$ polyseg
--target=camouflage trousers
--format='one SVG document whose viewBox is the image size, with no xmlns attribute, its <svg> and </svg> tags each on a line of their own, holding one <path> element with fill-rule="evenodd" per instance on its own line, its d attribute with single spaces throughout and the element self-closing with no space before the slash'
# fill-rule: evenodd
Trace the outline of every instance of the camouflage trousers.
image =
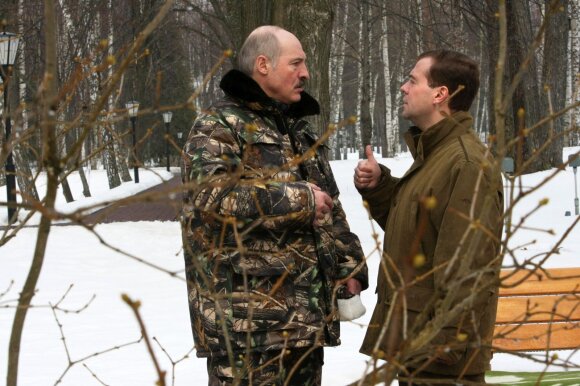
<svg viewBox="0 0 580 386">
<path fill-rule="evenodd" d="M 321 382 L 323 359 L 323 347 L 316 348 L 302 348 L 250 353 L 249 358 L 245 355 L 237 356 L 233 367 L 228 357 L 215 357 L 207 359 L 207 369 L 209 377 L 209 386 L 246 386 L 279 385 L 321 386 Z"/>
</svg>

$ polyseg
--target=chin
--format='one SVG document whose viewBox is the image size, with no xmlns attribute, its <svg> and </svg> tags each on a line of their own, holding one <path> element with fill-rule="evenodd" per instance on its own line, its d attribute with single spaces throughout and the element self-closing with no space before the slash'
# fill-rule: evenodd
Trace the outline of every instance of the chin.
<svg viewBox="0 0 580 386">
<path fill-rule="evenodd" d="M 301 99 L 301 95 L 298 95 L 294 96 L 290 98 L 289 99 L 289 103 L 288 101 L 289 105 L 291 103 L 296 103 L 300 101 Z"/>
</svg>

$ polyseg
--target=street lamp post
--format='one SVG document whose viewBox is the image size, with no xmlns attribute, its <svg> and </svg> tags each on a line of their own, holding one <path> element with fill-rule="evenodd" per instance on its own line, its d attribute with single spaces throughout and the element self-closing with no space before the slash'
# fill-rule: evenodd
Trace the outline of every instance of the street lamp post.
<svg viewBox="0 0 580 386">
<path fill-rule="evenodd" d="M 505 202 L 505 210 L 511 211 L 511 190 L 513 186 L 512 176 L 515 170 L 514 166 L 514 162 L 513 158 L 509 157 L 505 157 L 502 161 L 502 170 L 504 174 L 506 184 L 504 188 L 505 196 L 507 199 Z M 509 215 L 505 215 L 504 220 L 504 224 L 506 224 L 506 228 L 505 231 L 508 232 L 507 226 L 509 226 L 511 222 L 511 212 Z"/>
<path fill-rule="evenodd" d="M 130 101 L 125 104 L 131 121 L 132 127 L 132 145 L 134 173 L 134 182 L 139 184 L 139 177 L 138 164 L 136 144 L 136 125 L 137 115 L 139 107 L 139 103 L 136 101 Z"/>
<path fill-rule="evenodd" d="M 574 201 L 575 211 L 575 215 L 580 215 L 580 208 L 578 195 L 577 174 L 577 169 L 579 165 L 580 167 L 580 156 L 579 156 L 575 154 L 569 156 L 569 164 L 573 167 L 574 177 L 574 184 L 575 196 Z"/>
<path fill-rule="evenodd" d="M 169 173 L 170 170 L 170 164 L 169 143 L 169 129 L 172 117 L 172 113 L 171 111 L 167 111 L 162 114 L 163 116 L 163 120 L 165 124 L 165 142 L 166 164 L 166 168 Z"/>
<path fill-rule="evenodd" d="M 7 194 L 8 212 L 8 224 L 15 222 L 16 206 L 16 195 L 15 166 L 13 160 L 13 156 L 9 144 L 11 133 L 11 120 L 9 112 L 8 91 L 8 85 L 13 66 L 16 56 L 19 40 L 16 34 L 5 32 L 0 33 L 0 62 L 1 68 L 0 73 L 3 83 L 4 100 L 3 105 L 3 112 L 5 120 L 5 145 L 7 149 L 10 149 L 8 153 L 5 165 L 5 170 Z"/>
</svg>

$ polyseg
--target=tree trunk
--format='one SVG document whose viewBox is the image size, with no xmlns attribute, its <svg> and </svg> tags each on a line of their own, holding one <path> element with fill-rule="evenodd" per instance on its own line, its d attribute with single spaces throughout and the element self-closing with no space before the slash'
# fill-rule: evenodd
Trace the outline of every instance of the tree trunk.
<svg viewBox="0 0 580 386">
<path fill-rule="evenodd" d="M 427 51 L 434 50 L 436 46 L 435 40 L 433 34 L 434 28 L 432 28 L 433 24 L 432 19 L 432 0 L 419 0 L 417 4 L 420 6 L 419 14 L 420 20 L 420 25 L 424 28 L 421 28 L 422 34 L 422 50 Z"/>
<path fill-rule="evenodd" d="M 287 17 L 283 26 L 296 35 L 301 42 L 308 59 L 307 64 L 309 68 L 310 78 L 306 90 L 319 101 L 321 111 L 319 116 L 313 117 L 311 121 L 320 133 L 326 132 L 328 126 L 330 110 L 329 75 L 328 65 L 330 61 L 330 52 L 332 40 L 332 30 L 336 0 L 321 1 L 317 0 L 306 0 L 299 2 L 275 2 L 277 7 L 273 14 L 285 13 Z"/>
<path fill-rule="evenodd" d="M 67 203 L 73 202 L 74 200 L 70 186 L 68 182 L 67 177 L 63 177 L 61 183 L 64 197 L 65 197 Z"/>
<path fill-rule="evenodd" d="M 359 149 L 360 158 L 364 158 L 364 146 L 372 144 L 372 130 L 373 126 L 370 108 L 371 89 L 370 48 L 371 41 L 370 14 L 369 4 L 366 2 L 359 3 L 360 19 L 360 24 L 361 28 L 360 35 L 359 57 L 360 75 L 359 81 L 360 85 L 360 119 L 361 147 Z"/>
<path fill-rule="evenodd" d="M 348 5 L 337 6 L 337 13 L 339 22 L 334 24 L 333 41 L 331 46 L 333 50 L 330 60 L 330 66 L 329 71 L 331 75 L 329 80 L 331 92 L 330 109 L 331 114 L 330 119 L 333 123 L 337 123 L 344 119 L 343 102 L 343 81 L 346 34 L 346 27 L 348 24 Z M 342 148 L 347 146 L 346 141 L 348 127 L 343 127 L 336 133 L 335 159 L 342 159 Z"/>
<path fill-rule="evenodd" d="M 396 153 L 399 140 L 399 133 L 398 110 L 397 106 L 393 101 L 397 99 L 392 95 L 391 76 L 391 64 L 389 58 L 389 45 L 388 32 L 390 31 L 387 14 L 384 11 L 381 20 L 382 30 L 381 43 L 381 53 L 383 73 L 385 99 L 385 128 L 381 129 L 384 134 L 384 140 L 382 144 L 382 153 L 383 157 L 391 157 Z"/>
<path fill-rule="evenodd" d="M 572 0 L 570 5 L 571 39 L 570 62 L 570 68 L 569 72 L 570 76 L 570 104 L 580 101 L 580 82 L 574 74 L 580 74 L 580 0 Z M 577 129 L 580 125 L 580 109 L 575 109 L 570 112 L 570 122 L 572 127 L 577 128 L 570 135 L 568 139 L 569 146 L 576 146 L 580 145 L 580 133 Z"/>
<path fill-rule="evenodd" d="M 497 17 L 498 9 L 496 4 L 486 2 L 484 6 L 485 23 L 484 36 L 484 41 L 488 43 L 485 51 L 488 53 L 485 59 L 487 62 L 487 68 L 490 69 L 487 82 L 489 95 L 488 95 L 489 101 L 487 105 L 487 126 L 483 128 L 487 136 L 497 134 L 496 127 L 496 117 L 495 113 L 496 103 L 495 85 L 496 81 L 496 69 L 498 60 L 499 46 L 499 34 Z M 498 147 L 494 145 L 494 151 L 497 152 Z M 479 10 L 474 8 L 473 13 Z M 485 83 L 486 77 L 482 77 Z"/>
<path fill-rule="evenodd" d="M 77 168 L 80 177 L 83 189 L 82 193 L 84 197 L 91 197 L 91 194 L 89 185 L 85 174 L 84 169 L 81 165 Z"/>
<path fill-rule="evenodd" d="M 119 161 L 118 163 L 118 169 L 121 177 L 121 181 L 125 182 L 132 181 L 129 169 L 127 160 L 129 159 L 129 153 L 127 147 L 117 143 L 116 149 L 117 148 L 119 156 L 115 159 Z"/>
<path fill-rule="evenodd" d="M 38 192 L 34 182 L 32 172 L 29 161 L 25 159 L 22 155 L 20 149 L 19 151 L 20 146 L 19 145 L 15 148 L 13 153 L 17 171 L 19 172 L 16 175 L 19 187 L 21 191 L 21 195 L 24 203 L 30 200 L 38 202 L 39 198 Z"/>
<path fill-rule="evenodd" d="M 518 144 L 512 153 L 516 162 L 517 172 L 528 173 L 546 169 L 547 166 L 540 157 L 535 159 L 526 170 L 522 170 L 523 164 L 534 156 L 534 151 L 547 141 L 547 132 L 546 127 L 539 128 L 532 133 L 526 136 L 523 129 L 528 128 L 540 120 L 545 109 L 544 97 L 540 95 L 539 82 L 536 61 L 534 55 L 530 56 L 528 63 L 526 60 L 534 35 L 531 23 L 530 8 L 525 0 L 506 1 L 508 29 L 508 68 L 509 78 L 513 79 L 523 64 L 526 71 L 521 83 L 517 87 L 512 99 L 511 125 L 518 140 Z M 523 109 L 524 119 L 518 118 L 519 109 Z"/>
<path fill-rule="evenodd" d="M 117 164 L 116 154 L 114 148 L 114 139 L 111 133 L 112 129 L 107 121 L 110 116 L 107 114 L 104 121 L 97 126 L 97 130 L 100 134 L 97 138 L 102 141 L 99 146 L 102 150 L 102 162 L 107 174 L 108 183 L 110 190 L 121 185 Z M 115 37 L 115 33 L 120 29 L 114 27 L 111 15 L 112 10 L 108 4 L 100 8 L 99 28 L 100 32 L 100 38 L 109 42 L 114 42 L 115 44 L 120 46 L 125 39 L 126 42 L 126 36 L 124 39 L 120 36 Z M 102 90 L 102 76 L 99 72 L 97 75 L 97 87 L 99 91 Z M 106 107 L 110 109 L 113 107 L 109 98 Z M 127 4 L 115 4 L 119 7 Z M 110 69 L 106 74 L 110 74 Z M 129 12 L 125 8 L 124 11 Z"/>
<path fill-rule="evenodd" d="M 31 158 L 28 148 L 32 145 L 29 141 L 24 147 L 20 142 L 16 144 L 13 150 L 13 154 L 17 172 L 16 175 L 23 202 L 32 201 L 39 201 L 39 197 L 37 189 L 33 180 L 33 175 L 31 165 L 35 161 Z M 13 126 L 13 131 L 18 132 L 28 130 L 28 114 L 20 114 L 14 117 L 18 123 Z M 19 60 L 19 69 L 15 74 L 15 84 L 20 84 L 22 79 L 27 79 L 26 60 Z M 26 100 L 26 88 L 21 86 L 16 91 L 19 96 L 18 100 L 22 101 Z M 18 1 L 18 20 L 23 20 L 24 14 L 24 5 L 22 1 Z M 25 52 L 28 41 L 27 39 L 20 39 L 19 48 L 20 52 Z M 18 24 L 18 32 L 22 37 L 25 33 L 25 28 L 26 22 L 22 22 Z M 0 186 L 2 180 L 0 176 Z"/>
<path fill-rule="evenodd" d="M 568 45 L 569 41 L 568 36 L 569 27 L 568 16 L 568 0 L 559 0 L 561 8 L 556 9 L 553 13 L 550 13 L 550 4 L 554 0 L 546 0 L 546 14 L 549 19 L 544 41 L 544 57 L 542 77 L 542 83 L 549 91 L 545 97 L 550 98 L 551 112 L 556 112 L 562 110 L 566 104 L 566 100 L 568 61 Z M 562 163 L 562 147 L 564 142 L 561 134 L 568 126 L 566 120 L 566 116 L 561 116 L 550 123 L 549 136 L 553 141 L 547 149 L 541 154 L 542 164 L 545 168 L 554 167 Z"/>
<path fill-rule="evenodd" d="M 570 68 L 568 72 L 570 81 L 569 83 L 570 97 L 567 103 L 571 104 L 580 101 L 580 80 L 577 79 L 576 74 L 580 74 L 580 0 L 572 0 L 570 4 L 570 21 L 571 27 L 570 32 L 571 36 L 571 40 L 569 56 L 570 60 Z M 569 114 L 569 120 L 571 127 L 576 128 L 580 127 L 580 109 L 572 109 Z M 568 146 L 576 146 L 580 145 L 580 133 L 578 130 L 574 130 L 569 134 L 566 142 Z"/>
<path fill-rule="evenodd" d="M 45 0 L 44 4 L 46 36 L 45 40 L 46 50 L 45 90 L 41 104 L 42 140 L 43 150 L 42 154 L 43 164 L 47 166 L 47 191 L 44 201 L 44 206 L 49 209 L 54 208 L 58 186 L 58 178 L 61 168 L 58 156 L 58 145 L 56 139 L 56 124 L 55 119 L 57 108 L 57 66 L 56 53 L 57 49 L 56 36 L 56 24 L 55 5 L 52 0 Z M 11 331 L 7 379 L 7 386 L 17 386 L 20 349 L 22 334 L 27 313 L 30 307 L 31 301 L 35 293 L 38 280 L 43 264 L 52 219 L 44 214 L 42 214 L 38 230 L 36 245 L 31 266 L 19 298 Z"/>
<path fill-rule="evenodd" d="M 116 187 L 121 185 L 121 181 L 119 177 L 119 173 L 117 165 L 117 160 L 114 148 L 113 138 L 110 132 L 111 128 L 102 127 L 103 133 L 103 163 L 107 173 L 109 188 L 112 189 Z"/>
</svg>

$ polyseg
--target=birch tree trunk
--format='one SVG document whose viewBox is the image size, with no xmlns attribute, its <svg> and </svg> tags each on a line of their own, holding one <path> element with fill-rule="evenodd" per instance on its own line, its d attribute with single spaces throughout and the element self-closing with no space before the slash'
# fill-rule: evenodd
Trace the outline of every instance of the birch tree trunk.
<svg viewBox="0 0 580 386">
<path fill-rule="evenodd" d="M 397 146 L 399 143 L 399 133 L 398 110 L 397 106 L 392 102 L 397 98 L 392 95 L 391 78 L 392 74 L 390 69 L 391 65 L 389 58 L 389 44 L 388 33 L 390 29 L 388 23 L 387 13 L 383 12 L 381 19 L 382 32 L 381 41 L 381 53 L 383 73 L 385 94 L 385 128 L 382 130 L 385 134 L 385 140 L 382 145 L 382 153 L 383 157 L 392 157 L 398 150 Z"/>
<path fill-rule="evenodd" d="M 336 123 L 340 122 L 344 118 L 343 105 L 343 79 L 346 35 L 344 36 L 348 20 L 348 6 L 337 7 L 338 22 L 333 25 L 333 33 L 332 48 L 329 66 L 330 77 L 329 82 L 331 91 L 330 96 L 330 121 Z M 347 128 L 344 128 L 335 134 L 336 142 L 334 159 L 342 159 L 341 155 L 342 147 L 346 145 Z"/>
<path fill-rule="evenodd" d="M 112 128 L 108 127 L 107 118 L 97 126 L 97 131 L 102 134 L 98 137 L 102 139 L 102 161 L 107 173 L 108 183 L 110 190 L 122 184 L 119 176 L 119 171 L 117 167 L 117 161 L 116 154 L 113 143 L 114 139 L 111 132 Z M 105 56 L 111 48 L 114 49 L 117 44 L 114 34 L 116 32 L 111 19 L 112 3 L 107 3 L 107 5 L 100 8 L 99 16 L 99 21 L 100 39 L 108 42 L 108 49 L 105 53 Z M 99 73 L 97 76 L 98 91 L 102 90 L 102 75 Z M 109 99 L 106 107 L 111 110 L 112 106 Z M 110 69 L 106 74 L 110 76 Z"/>
</svg>

